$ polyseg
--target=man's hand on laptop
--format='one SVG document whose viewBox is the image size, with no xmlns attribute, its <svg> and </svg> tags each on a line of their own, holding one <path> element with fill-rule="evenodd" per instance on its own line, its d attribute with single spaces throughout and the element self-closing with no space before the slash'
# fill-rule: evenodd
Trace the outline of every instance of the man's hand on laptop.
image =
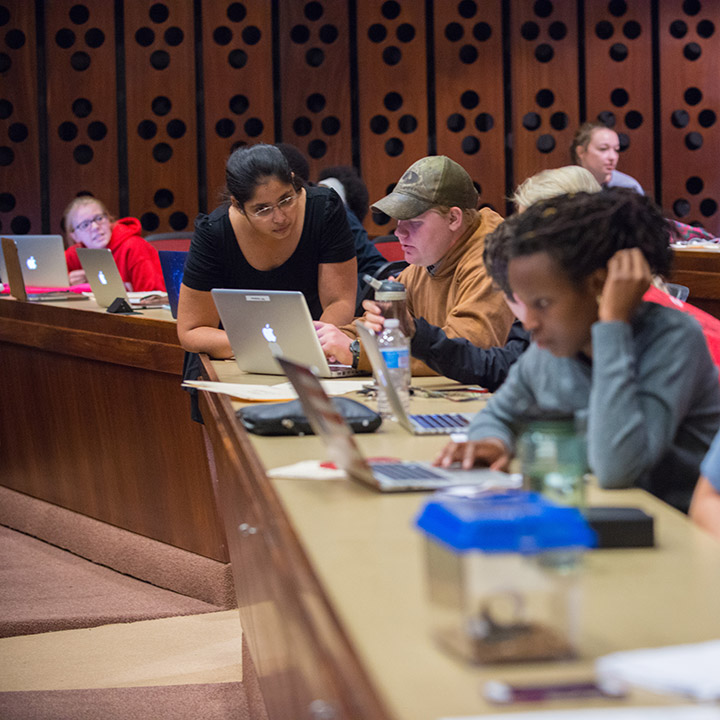
<svg viewBox="0 0 720 720">
<path fill-rule="evenodd" d="M 352 352 L 350 348 L 351 339 L 337 327 L 332 324 L 319 321 L 314 321 L 313 323 L 324 353 L 330 362 L 335 362 L 349 366 L 352 362 Z"/>
</svg>

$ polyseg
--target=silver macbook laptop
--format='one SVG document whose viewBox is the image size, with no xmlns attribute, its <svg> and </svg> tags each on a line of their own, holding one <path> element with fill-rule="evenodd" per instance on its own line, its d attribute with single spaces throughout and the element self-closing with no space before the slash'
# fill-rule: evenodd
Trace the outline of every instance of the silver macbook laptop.
<svg viewBox="0 0 720 720">
<path fill-rule="evenodd" d="M 384 388 L 393 414 L 403 428 L 414 435 L 426 435 L 460 433 L 466 430 L 475 413 L 453 413 L 419 414 L 409 415 L 404 408 L 402 401 L 395 388 L 389 380 L 386 363 L 379 349 L 376 336 L 362 323 L 356 322 L 360 339 L 371 363 L 377 384 Z"/>
<path fill-rule="evenodd" d="M 97 249 L 79 248 L 77 254 L 92 290 L 95 300 L 100 307 L 109 307 L 115 299 L 121 298 L 129 302 L 127 291 L 111 251 L 106 248 Z"/>
<path fill-rule="evenodd" d="M 328 364 L 315 330 L 307 303 L 302 293 L 298 291 L 281 291 L 226 289 L 213 289 L 212 295 L 224 329 L 227 333 L 238 367 L 245 372 L 278 375 L 284 374 L 276 359 L 280 355 L 309 366 L 320 377 L 340 377 L 361 374 L 349 366 Z"/>
<path fill-rule="evenodd" d="M 54 288 L 65 288 L 69 286 L 69 281 L 62 237 L 58 235 L 2 235 L 15 242 L 24 282 L 26 286 Z M 0 252 L 0 277 L 3 282 L 8 282 L 8 271 L 3 252 Z"/>
<path fill-rule="evenodd" d="M 0 245 L 5 262 L 5 270 L 7 274 L 7 282 L 12 296 L 18 300 L 25 302 L 51 302 L 63 300 L 86 300 L 84 296 L 69 290 L 61 290 L 38 293 L 27 293 L 23 276 L 16 242 L 8 237 L 2 237 Z"/>
<path fill-rule="evenodd" d="M 368 463 L 355 441 L 350 427 L 344 418 L 336 409 L 318 379 L 309 368 L 280 357 L 278 361 L 297 393 L 307 417 L 315 433 L 325 444 L 330 458 L 335 465 L 345 471 L 350 479 L 364 484 L 382 492 L 424 491 L 459 485 L 472 485 L 490 488 L 517 488 L 521 486 L 521 476 L 508 474 L 484 468 L 476 468 L 468 471 L 457 468 L 438 468 L 424 462 Z"/>
</svg>

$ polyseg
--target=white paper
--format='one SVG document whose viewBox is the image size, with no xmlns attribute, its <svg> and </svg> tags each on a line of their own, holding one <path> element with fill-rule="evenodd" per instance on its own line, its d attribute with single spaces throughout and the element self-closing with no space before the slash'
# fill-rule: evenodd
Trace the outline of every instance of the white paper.
<svg viewBox="0 0 720 720">
<path fill-rule="evenodd" d="M 322 467 L 320 460 L 306 460 L 290 465 L 272 469 L 267 471 L 267 475 L 271 477 L 295 479 L 331 480 L 338 479 L 344 479 L 346 476 L 345 471 L 335 468 Z"/>
<path fill-rule="evenodd" d="M 620 652 L 601 657 L 596 662 L 596 673 L 598 682 L 615 681 L 644 688 L 655 692 L 681 694 L 699 700 L 720 700 L 720 639 L 708 642 Z"/>
<path fill-rule="evenodd" d="M 468 716 L 457 716 L 442 718 L 438 720 L 718 720 L 720 716 L 720 708 L 711 706 L 681 705 L 682 706 L 652 707 L 637 707 L 629 706 L 621 707 L 563 710 L 539 711 Z"/>
<path fill-rule="evenodd" d="M 191 387 L 221 394 L 227 394 L 238 399 L 252 401 L 288 401 L 298 398 L 290 382 L 284 382 L 273 385 L 267 385 L 215 382 L 209 381 L 183 381 L 183 387 Z M 320 382 L 328 395 L 341 395 L 361 390 L 366 381 L 339 380 L 329 379 Z"/>
</svg>

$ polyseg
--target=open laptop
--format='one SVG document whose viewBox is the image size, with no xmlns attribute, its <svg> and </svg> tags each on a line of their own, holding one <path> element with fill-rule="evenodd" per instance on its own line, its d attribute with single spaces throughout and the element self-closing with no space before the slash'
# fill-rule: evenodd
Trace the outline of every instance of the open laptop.
<svg viewBox="0 0 720 720">
<path fill-rule="evenodd" d="M 78 248 L 77 253 L 98 306 L 108 308 L 118 298 L 124 300 L 134 308 L 152 308 L 163 307 L 167 300 L 166 295 L 162 291 L 132 292 L 127 291 L 111 251 L 107 248 Z"/>
<path fill-rule="evenodd" d="M 211 293 L 233 350 L 238 367 L 245 372 L 278 375 L 284 374 L 276 359 L 280 355 L 311 367 L 317 375 L 324 378 L 357 375 L 362 373 L 346 365 L 328 364 L 315 330 L 310 312 L 303 294 L 297 291 L 242 290 L 238 289 L 213 289 Z"/>
<path fill-rule="evenodd" d="M 25 302 L 51 302 L 63 300 L 83 300 L 87 299 L 81 294 L 66 290 L 38 293 L 27 293 L 21 267 L 19 254 L 16 242 L 8 237 L 2 237 L 0 244 L 5 262 L 5 271 L 7 275 L 7 283 L 10 289 L 10 294 L 18 300 Z"/>
<path fill-rule="evenodd" d="M 15 243 L 25 286 L 32 286 L 40 288 L 66 288 L 70 285 L 65 257 L 63 241 L 61 235 L 2 235 Z M 3 252 L 0 252 L 0 278 L 5 282 L 9 282 L 7 265 Z"/>
<path fill-rule="evenodd" d="M 402 427 L 412 434 L 419 435 L 427 435 L 460 433 L 466 430 L 475 413 L 449 413 L 419 414 L 409 415 L 406 411 L 394 385 L 389 381 L 389 375 L 385 361 L 379 349 L 376 336 L 362 323 L 356 322 L 360 339 L 371 363 L 376 381 L 385 391 L 394 416 Z"/>
<path fill-rule="evenodd" d="M 338 412 L 316 376 L 311 369 L 279 356 L 278 361 L 297 393 L 306 415 L 315 433 L 325 444 L 330 458 L 335 465 L 345 471 L 350 479 L 364 484 L 382 492 L 425 491 L 459 485 L 471 485 L 492 488 L 517 488 L 521 486 L 521 476 L 483 468 L 475 468 L 467 471 L 459 468 L 437 468 L 426 462 L 413 462 L 367 463 L 354 439 L 352 431 L 343 416 Z"/>
<path fill-rule="evenodd" d="M 160 250 L 158 253 L 172 317 L 177 319 L 177 311 L 180 287 L 183 278 L 185 261 L 187 256 L 187 251 L 182 251 Z"/>
</svg>

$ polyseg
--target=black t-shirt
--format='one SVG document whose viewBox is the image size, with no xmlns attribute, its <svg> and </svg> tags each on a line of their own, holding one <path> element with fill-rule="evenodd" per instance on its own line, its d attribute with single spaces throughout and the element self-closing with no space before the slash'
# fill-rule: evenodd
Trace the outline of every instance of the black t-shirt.
<svg viewBox="0 0 720 720">
<path fill-rule="evenodd" d="M 194 234 L 184 270 L 183 283 L 190 288 L 201 291 L 209 291 L 216 288 L 301 291 L 305 296 L 313 319 L 318 319 L 323 314 L 318 289 L 318 265 L 325 263 L 340 263 L 355 257 L 354 243 L 342 202 L 336 193 L 324 187 L 308 187 L 306 191 L 307 195 L 302 233 L 296 249 L 284 264 L 269 271 L 261 271 L 254 268 L 247 262 L 239 246 L 230 222 L 227 205 L 220 206 L 208 215 L 202 213 L 196 218 Z"/>
</svg>

